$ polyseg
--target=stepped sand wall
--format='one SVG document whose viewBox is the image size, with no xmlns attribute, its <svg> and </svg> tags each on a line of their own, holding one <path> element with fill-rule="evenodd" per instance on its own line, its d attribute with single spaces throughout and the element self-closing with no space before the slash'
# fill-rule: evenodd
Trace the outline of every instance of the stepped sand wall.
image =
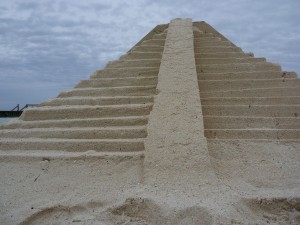
<svg viewBox="0 0 300 225">
<path fill-rule="evenodd" d="M 117 61 L 109 62 L 105 68 L 96 72 L 87 80 L 82 80 L 73 89 L 60 93 L 57 98 L 41 103 L 38 108 L 27 109 L 18 120 L 0 127 L 0 224 L 20 224 L 24 225 L 51 224 L 190 224 L 300 224 L 300 82 L 295 73 L 282 71 L 279 65 L 268 62 L 263 58 L 255 58 L 252 53 L 245 53 L 208 24 L 204 22 L 193 22 L 189 19 L 175 19 L 168 24 L 158 25 L 130 50 Z"/>
</svg>

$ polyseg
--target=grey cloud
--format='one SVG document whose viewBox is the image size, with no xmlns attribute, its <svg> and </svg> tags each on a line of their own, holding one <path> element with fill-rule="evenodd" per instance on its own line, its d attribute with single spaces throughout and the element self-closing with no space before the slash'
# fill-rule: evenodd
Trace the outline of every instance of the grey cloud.
<svg viewBox="0 0 300 225">
<path fill-rule="evenodd" d="M 17 9 L 20 10 L 37 10 L 39 6 L 40 5 L 36 2 L 21 2 L 17 5 Z"/>
</svg>

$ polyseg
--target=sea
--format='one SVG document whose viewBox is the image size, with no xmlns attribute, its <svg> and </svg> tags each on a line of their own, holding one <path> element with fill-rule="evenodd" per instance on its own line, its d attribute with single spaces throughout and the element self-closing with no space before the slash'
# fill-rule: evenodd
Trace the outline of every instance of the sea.
<svg viewBox="0 0 300 225">
<path fill-rule="evenodd" d="M 4 117 L 6 118 L 0 118 L 0 125 L 6 124 L 7 123 L 12 120 L 17 119 L 17 117 L 10 118 Z"/>
</svg>

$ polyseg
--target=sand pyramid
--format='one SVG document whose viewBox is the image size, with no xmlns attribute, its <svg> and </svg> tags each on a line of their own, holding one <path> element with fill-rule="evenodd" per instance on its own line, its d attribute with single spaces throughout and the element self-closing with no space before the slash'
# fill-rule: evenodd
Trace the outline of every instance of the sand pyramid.
<svg viewBox="0 0 300 225">
<path fill-rule="evenodd" d="M 189 19 L 175 19 L 168 24 L 158 25 L 128 52 L 118 60 L 108 63 L 104 69 L 97 71 L 87 80 L 80 81 L 73 89 L 60 93 L 57 98 L 44 102 L 37 108 L 27 109 L 18 120 L 0 127 L 0 192 L 0 224 L 191 224 L 300 224 L 300 117 L 300 82 L 295 73 L 282 71 L 279 65 L 266 62 L 266 58 L 256 58 L 250 53 L 245 53 L 208 24 L 204 22 L 193 22 Z"/>
</svg>

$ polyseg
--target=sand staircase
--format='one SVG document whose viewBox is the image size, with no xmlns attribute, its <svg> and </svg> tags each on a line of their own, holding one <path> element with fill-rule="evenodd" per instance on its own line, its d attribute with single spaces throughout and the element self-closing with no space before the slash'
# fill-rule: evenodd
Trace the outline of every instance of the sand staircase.
<svg viewBox="0 0 300 225">
<path fill-rule="evenodd" d="M 195 58 L 205 127 L 205 136 L 209 139 L 300 139 L 300 80 L 294 72 L 283 72 L 279 65 L 266 62 L 265 58 L 256 58 L 250 53 L 245 53 L 228 40 L 217 34 L 207 33 L 198 30 L 194 30 L 194 37 Z"/>
<path fill-rule="evenodd" d="M 20 154 L 26 154 L 25 150 L 40 152 L 44 150 L 49 154 L 53 151 L 76 152 L 85 152 L 91 150 L 98 152 L 109 153 L 122 157 L 130 155 L 138 155 L 143 156 L 144 144 L 144 139 L 147 135 L 146 127 L 149 114 L 152 108 L 158 77 L 158 73 L 166 36 L 166 32 L 152 33 L 151 37 L 135 46 L 132 50 L 118 60 L 111 62 L 103 69 L 92 75 L 90 79 L 81 81 L 76 87 L 68 91 L 60 93 L 57 98 L 42 103 L 38 108 L 28 109 L 24 112 L 19 120 L 1 127 L 0 134 L 0 149 L 4 151 L 9 150 L 10 154 L 15 154 L 12 150 Z"/>
</svg>

